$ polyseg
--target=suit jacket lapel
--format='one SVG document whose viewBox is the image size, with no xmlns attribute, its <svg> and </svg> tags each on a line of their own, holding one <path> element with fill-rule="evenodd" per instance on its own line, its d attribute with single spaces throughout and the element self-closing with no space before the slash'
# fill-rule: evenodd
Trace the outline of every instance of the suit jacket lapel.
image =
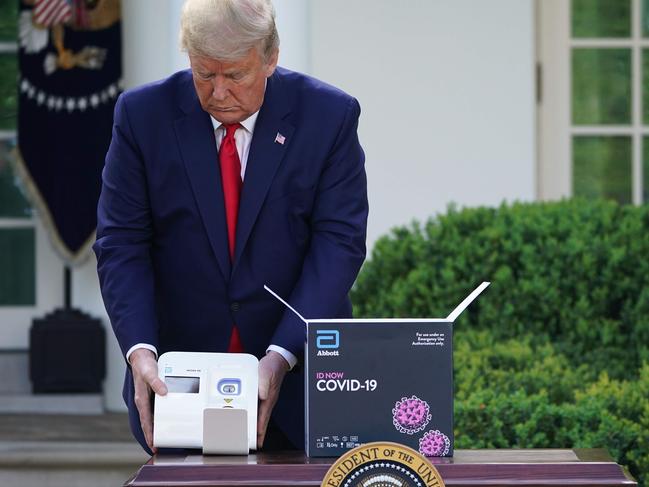
<svg viewBox="0 0 649 487">
<path fill-rule="evenodd" d="M 227 228 L 221 179 L 218 163 L 218 157 L 213 129 L 209 116 L 200 106 L 193 87 L 186 88 L 190 94 L 186 98 L 182 108 L 185 112 L 184 116 L 175 121 L 174 126 L 178 142 L 185 166 L 207 235 L 225 280 L 229 280 L 231 272 L 231 266 L 227 238 Z"/>
<path fill-rule="evenodd" d="M 237 227 L 235 254 L 233 271 L 235 271 L 253 227 L 277 170 L 291 141 L 294 127 L 283 119 L 290 111 L 290 101 L 287 93 L 283 91 L 281 76 L 276 72 L 268 80 L 263 104 L 256 122 L 248 158 L 240 202 Z M 278 135 L 285 137 L 282 141 L 276 140 Z"/>
</svg>

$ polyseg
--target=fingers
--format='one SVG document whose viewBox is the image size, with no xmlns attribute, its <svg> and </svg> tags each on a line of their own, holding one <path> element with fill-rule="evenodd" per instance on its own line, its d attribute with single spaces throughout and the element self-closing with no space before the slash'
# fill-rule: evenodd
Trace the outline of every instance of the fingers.
<svg viewBox="0 0 649 487">
<path fill-rule="evenodd" d="M 260 382 L 259 393 L 260 401 L 258 407 L 257 438 L 257 442 L 258 448 L 262 448 L 271 414 L 279 396 L 279 392 L 281 387 L 281 381 L 277 383 L 268 379 L 264 380 L 264 384 L 262 387 L 262 381 L 260 376 Z"/>
<path fill-rule="evenodd" d="M 260 360 L 258 369 L 259 373 L 259 380 L 258 385 L 260 402 L 258 408 L 257 437 L 257 441 L 258 449 L 262 447 L 273 408 L 276 404 L 284 377 L 288 369 L 288 364 L 284 358 L 279 354 L 271 351 Z"/>
<path fill-rule="evenodd" d="M 157 449 L 153 445 L 153 416 L 151 408 L 151 390 L 160 395 L 167 395 L 167 388 L 163 381 L 156 375 L 152 380 L 150 376 L 143 377 L 143 381 L 146 386 L 146 400 L 141 400 L 142 408 L 136 403 L 140 416 L 141 427 L 144 433 L 147 444 L 154 454 L 157 453 Z"/>
<path fill-rule="evenodd" d="M 152 390 L 157 394 L 162 396 L 166 395 L 168 391 L 167 388 L 166 384 L 156 375 L 154 379 L 149 382 L 149 384 Z"/>
<path fill-rule="evenodd" d="M 140 420 L 141 427 L 147 444 L 154 454 L 158 451 L 153 445 L 153 417 L 151 405 L 151 390 L 160 395 L 167 395 L 167 388 L 163 381 L 158 377 L 158 365 L 156 360 L 154 354 L 147 350 L 143 350 L 131 359 L 131 363 L 133 374 L 135 393 L 134 398 Z"/>
<path fill-rule="evenodd" d="M 258 406 L 257 437 L 257 448 L 262 448 L 265 437 L 267 427 L 272 409 L 269 399 L 269 394 L 271 378 L 272 376 L 268 369 L 260 362 L 259 371 L 259 377 L 258 381 L 259 397 L 260 401 Z"/>
<path fill-rule="evenodd" d="M 281 355 L 273 351 L 271 351 L 259 361 L 258 371 L 259 383 L 258 381 L 259 397 L 262 401 L 268 399 L 272 389 L 277 387 L 278 390 L 289 367 L 287 362 Z"/>
<path fill-rule="evenodd" d="M 155 454 L 156 450 L 153 443 L 153 425 L 152 416 L 149 410 L 141 410 L 138 408 L 140 419 L 141 428 L 142 428 L 147 445 Z"/>
<path fill-rule="evenodd" d="M 258 449 L 262 447 L 273 408 L 278 400 L 281 384 L 276 384 L 270 383 L 270 387 L 268 389 L 267 399 L 260 400 L 258 407 L 257 438 Z"/>
<path fill-rule="evenodd" d="M 260 450 L 263 446 L 264 441 L 268 424 L 270 419 L 271 414 L 274 404 L 273 402 L 272 406 L 268 400 L 264 400 L 259 403 L 258 411 L 257 432 L 257 446 Z"/>
<path fill-rule="evenodd" d="M 268 399 L 269 389 L 270 389 L 271 375 L 267 369 L 261 366 L 261 363 L 258 372 L 258 387 L 259 399 L 263 401 Z"/>
<path fill-rule="evenodd" d="M 137 365 L 138 373 L 152 390 L 159 395 L 167 395 L 167 388 L 165 383 L 159 378 L 157 361 L 151 357 L 140 361 Z"/>
<path fill-rule="evenodd" d="M 145 440 L 150 449 L 155 453 L 153 443 L 153 423 L 150 398 L 150 390 L 148 384 L 141 378 L 134 378 L 135 386 L 135 394 L 134 398 L 136 407 L 138 411 L 141 427 L 144 434 Z"/>
</svg>

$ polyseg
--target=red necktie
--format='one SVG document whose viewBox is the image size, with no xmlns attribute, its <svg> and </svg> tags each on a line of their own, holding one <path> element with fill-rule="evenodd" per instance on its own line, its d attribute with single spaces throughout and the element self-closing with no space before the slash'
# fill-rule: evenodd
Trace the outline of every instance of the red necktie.
<svg viewBox="0 0 649 487">
<path fill-rule="evenodd" d="M 219 158 L 224 198 L 228 236 L 229 250 L 232 262 L 234 257 L 236 230 L 240 197 L 242 184 L 241 175 L 241 166 L 234 136 L 236 130 L 242 126 L 238 123 L 224 126 L 226 133 L 221 143 L 219 151 Z M 242 353 L 243 349 L 237 328 L 233 324 L 233 329 L 228 350 L 228 352 L 235 353 Z"/>
</svg>

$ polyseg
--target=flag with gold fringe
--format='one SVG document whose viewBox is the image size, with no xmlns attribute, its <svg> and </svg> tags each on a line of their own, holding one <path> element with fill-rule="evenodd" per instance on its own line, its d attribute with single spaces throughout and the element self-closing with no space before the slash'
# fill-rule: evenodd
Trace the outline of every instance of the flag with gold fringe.
<svg viewBox="0 0 649 487">
<path fill-rule="evenodd" d="M 121 66 L 121 24 L 120 0 L 18 0 L 20 4 L 19 19 L 19 59 L 18 168 L 34 204 L 50 235 L 55 248 L 68 264 L 80 263 L 88 255 L 96 226 L 96 208 L 101 186 L 101 173 L 110 140 L 114 105 L 120 90 Z"/>
</svg>

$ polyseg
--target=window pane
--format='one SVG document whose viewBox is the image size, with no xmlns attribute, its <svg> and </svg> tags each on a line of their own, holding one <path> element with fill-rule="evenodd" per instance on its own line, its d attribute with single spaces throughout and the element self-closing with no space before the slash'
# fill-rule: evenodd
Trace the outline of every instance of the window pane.
<svg viewBox="0 0 649 487">
<path fill-rule="evenodd" d="M 630 203 L 632 198 L 632 150 L 631 137 L 623 136 L 575 136 L 573 140 L 573 195 L 581 197 L 614 199 L 621 203 Z"/>
<path fill-rule="evenodd" d="M 572 120 L 574 124 L 582 125 L 603 124 L 630 124 L 631 120 L 631 49 L 603 49 L 577 48 L 572 50 Z"/>
<path fill-rule="evenodd" d="M 15 129 L 16 125 L 17 109 L 17 78 L 18 74 L 17 57 L 15 53 L 0 54 L 0 130 L 10 130 Z"/>
<path fill-rule="evenodd" d="M 35 232 L 33 228 L 1 228 L 0 233 L 0 306 L 13 305 L 11 306 L 35 305 Z"/>
<path fill-rule="evenodd" d="M 17 22 L 18 0 L 0 0 L 0 42 L 16 42 L 17 38 Z"/>
<path fill-rule="evenodd" d="M 11 218 L 31 218 L 32 212 L 29 204 L 23 194 L 21 184 L 13 172 L 12 165 L 14 161 L 13 151 L 16 144 L 15 138 L 0 140 L 0 218 L 4 217 Z"/>
<path fill-rule="evenodd" d="M 649 49 L 642 49 L 642 101 L 643 124 L 649 124 Z"/>
<path fill-rule="evenodd" d="M 631 0 L 572 0 L 571 10 L 572 26 L 572 37 L 577 38 L 610 38 L 631 37 Z"/>
<path fill-rule="evenodd" d="M 641 21 L 642 25 L 642 35 L 645 37 L 649 36 L 649 0 L 642 0 L 642 17 Z"/>
<path fill-rule="evenodd" d="M 643 123 L 648 125 L 649 121 L 649 50 L 643 48 L 642 53 L 642 103 Z"/>
<path fill-rule="evenodd" d="M 649 203 L 649 137 L 644 137 L 643 140 L 643 203 Z"/>
</svg>

